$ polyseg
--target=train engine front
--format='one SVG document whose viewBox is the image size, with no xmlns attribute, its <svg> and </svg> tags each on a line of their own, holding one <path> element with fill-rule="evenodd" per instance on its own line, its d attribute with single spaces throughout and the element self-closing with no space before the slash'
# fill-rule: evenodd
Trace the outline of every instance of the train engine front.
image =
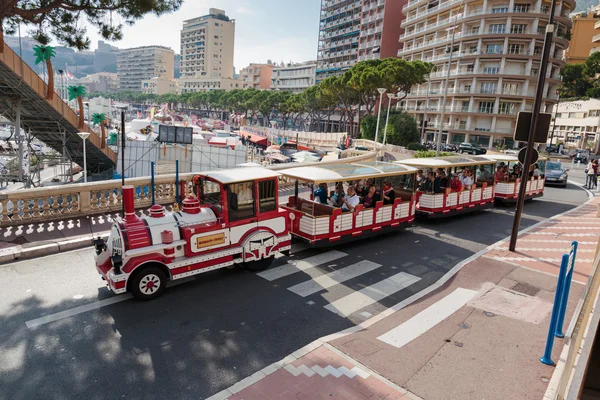
<svg viewBox="0 0 600 400">
<path fill-rule="evenodd" d="M 181 238 L 180 228 L 181 224 L 211 223 L 217 221 L 214 212 L 208 208 L 200 207 L 198 200 L 192 198 L 184 200 L 182 212 L 166 212 L 163 206 L 155 205 L 150 208 L 149 216 L 138 217 L 134 210 L 134 186 L 122 186 L 122 192 L 125 216 L 113 223 L 107 241 L 100 238 L 94 240 L 96 269 L 106 283 L 109 289 L 118 294 L 130 291 L 137 297 L 143 299 L 149 299 L 159 296 L 166 286 L 166 282 L 172 278 L 172 269 L 174 260 L 185 255 L 185 241 Z"/>
</svg>

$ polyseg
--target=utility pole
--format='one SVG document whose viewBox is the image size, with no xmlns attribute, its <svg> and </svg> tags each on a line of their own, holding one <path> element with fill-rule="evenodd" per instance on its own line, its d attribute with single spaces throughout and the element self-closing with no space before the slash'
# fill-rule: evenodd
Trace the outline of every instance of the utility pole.
<svg viewBox="0 0 600 400">
<path fill-rule="evenodd" d="M 550 145 L 552 145 L 555 131 L 557 114 L 558 114 L 558 110 L 560 103 L 560 94 L 558 94 L 557 104 L 556 105 L 556 109 L 554 113 L 554 118 L 552 130 L 551 132 Z"/>
<path fill-rule="evenodd" d="M 534 140 L 538 122 L 542 101 L 550 50 L 552 43 L 555 28 L 554 21 L 554 17 L 556 6 L 556 1 L 552 0 L 551 6 L 549 20 L 545 33 L 545 39 L 542 54 L 532 113 L 531 121 L 524 162 L 517 203 L 510 240 L 509 250 L 513 252 L 515 251 L 523 208 L 528 180 L 528 176 L 534 149 Z"/>
</svg>

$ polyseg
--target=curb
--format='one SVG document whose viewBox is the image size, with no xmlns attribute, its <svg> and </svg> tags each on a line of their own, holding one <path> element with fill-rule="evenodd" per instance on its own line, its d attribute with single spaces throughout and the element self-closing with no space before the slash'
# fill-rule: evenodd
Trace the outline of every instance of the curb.
<svg viewBox="0 0 600 400">
<path fill-rule="evenodd" d="M 332 341 L 363 330 L 392 314 L 408 306 L 444 285 L 466 265 L 483 256 L 492 249 L 510 240 L 509 236 L 490 245 L 458 263 L 437 281 L 428 287 L 360 324 L 347 328 L 341 331 L 324 336 L 302 347 L 281 360 L 270 365 L 241 380 L 233 385 L 207 398 L 206 400 L 225 400 L 296 360 L 321 346 L 324 346 L 369 371 L 376 377 L 392 387 L 410 394 L 416 399 L 420 399 L 416 396 L 383 377 L 329 344 Z M 588 190 L 588 200 L 579 206 L 536 223 L 519 231 L 519 236 L 545 223 L 586 206 L 593 201 L 594 197 Z"/>
<path fill-rule="evenodd" d="M 24 247 L 19 245 L 3 249 L 0 249 L 0 267 L 7 264 L 17 261 L 30 259 L 57 254 L 63 252 L 80 249 L 92 246 L 95 238 L 100 237 L 106 240 L 110 232 L 108 231 L 90 234 L 74 237 L 61 239 L 51 243 L 47 243 L 32 247 Z"/>
</svg>

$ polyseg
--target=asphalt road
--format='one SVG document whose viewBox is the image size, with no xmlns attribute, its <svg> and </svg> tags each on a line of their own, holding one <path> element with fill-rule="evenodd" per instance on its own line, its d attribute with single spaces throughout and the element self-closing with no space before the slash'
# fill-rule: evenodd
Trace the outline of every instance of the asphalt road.
<svg viewBox="0 0 600 400">
<path fill-rule="evenodd" d="M 41 399 L 204 399 L 231 385 L 316 339 L 359 323 L 434 283 L 458 262 L 510 234 L 512 207 L 498 207 L 487 211 L 440 221 L 421 221 L 406 231 L 320 251 L 296 246 L 292 258 L 280 257 L 272 268 L 300 260 L 305 263 L 319 259 L 322 265 L 291 274 L 271 272 L 262 276 L 239 269 L 214 271 L 172 288 L 157 300 L 144 303 L 113 295 L 105 289 L 93 265 L 93 250 L 86 249 L 0 267 L 0 281 L 3 285 L 0 295 L 0 400 Z M 547 187 L 545 197 L 527 203 L 521 224 L 525 227 L 579 205 L 587 199 L 587 193 L 571 184 L 565 189 Z M 348 269 L 357 262 L 363 262 L 355 269 L 371 271 L 354 276 L 338 275 L 338 283 L 322 290 L 308 282 L 325 274 Z M 75 308 L 87 305 L 91 308 L 113 301 L 119 302 L 87 311 Z M 45 323 L 44 316 L 55 321 Z M 376 296 L 386 291 L 385 298 Z M 378 286 L 384 280 L 390 284 Z"/>
</svg>

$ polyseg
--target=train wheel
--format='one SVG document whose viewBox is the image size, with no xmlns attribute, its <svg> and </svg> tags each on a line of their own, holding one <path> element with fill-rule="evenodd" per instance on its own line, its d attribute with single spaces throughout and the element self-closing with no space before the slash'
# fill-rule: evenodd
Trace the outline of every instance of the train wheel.
<svg viewBox="0 0 600 400">
<path fill-rule="evenodd" d="M 132 294 L 138 299 L 147 301 L 155 298 L 161 295 L 166 288 L 166 279 L 164 273 L 158 268 L 154 267 L 150 267 L 144 269 L 135 276 L 131 288 Z"/>
<path fill-rule="evenodd" d="M 274 260 L 273 256 L 265 258 L 255 261 L 253 261 L 245 263 L 245 267 L 249 270 L 254 272 L 258 272 L 266 269 L 270 267 Z"/>
</svg>

